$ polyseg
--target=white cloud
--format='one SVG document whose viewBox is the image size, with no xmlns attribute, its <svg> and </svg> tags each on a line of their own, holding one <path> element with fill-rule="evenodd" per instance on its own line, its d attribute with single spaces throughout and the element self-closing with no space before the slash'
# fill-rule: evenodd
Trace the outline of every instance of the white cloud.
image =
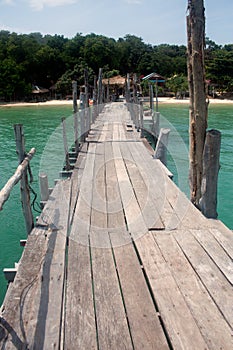
<svg viewBox="0 0 233 350">
<path fill-rule="evenodd" d="M 72 4 L 78 1 L 76 0 L 29 0 L 29 4 L 31 8 L 37 11 L 43 10 L 45 6 L 50 7 L 54 7 L 68 5 Z"/>
</svg>

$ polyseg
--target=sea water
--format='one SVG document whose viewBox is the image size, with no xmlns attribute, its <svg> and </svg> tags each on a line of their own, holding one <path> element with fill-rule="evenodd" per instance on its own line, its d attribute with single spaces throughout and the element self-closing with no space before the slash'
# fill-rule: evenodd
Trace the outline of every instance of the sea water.
<svg viewBox="0 0 233 350">
<path fill-rule="evenodd" d="M 64 153 L 62 139 L 61 117 L 67 117 L 67 131 L 69 138 L 73 137 L 72 105 L 60 106 L 43 106 L 37 105 L 24 107 L 0 107 L 0 189 L 13 174 L 18 164 L 15 146 L 13 124 L 23 124 L 27 151 L 35 146 L 37 152 L 31 162 L 31 166 L 34 180 L 31 186 L 38 195 L 37 199 L 32 193 L 31 199 L 35 201 L 34 209 L 39 210 L 39 190 L 38 175 L 41 171 L 49 173 L 50 186 L 54 185 L 52 181 L 58 177 L 64 161 Z M 232 183 L 233 177 L 232 173 L 233 165 L 233 105 L 210 105 L 208 127 L 220 130 L 222 134 L 221 157 L 221 167 L 219 175 L 218 196 L 218 207 L 219 219 L 233 230 L 232 203 L 233 188 Z M 160 103 L 159 108 L 161 115 L 161 127 L 167 127 L 171 129 L 169 144 L 168 168 L 174 173 L 174 180 L 183 191 L 188 195 L 189 191 L 188 184 L 188 130 L 189 126 L 188 105 L 178 104 L 166 104 Z M 0 215 L 0 306 L 3 300 L 7 286 L 2 270 L 6 267 L 14 267 L 14 263 L 19 261 L 22 251 L 18 241 L 26 238 L 25 228 L 20 199 L 20 189 L 18 183 L 13 190 Z M 34 216 L 38 215 L 37 211 L 34 211 Z"/>
</svg>

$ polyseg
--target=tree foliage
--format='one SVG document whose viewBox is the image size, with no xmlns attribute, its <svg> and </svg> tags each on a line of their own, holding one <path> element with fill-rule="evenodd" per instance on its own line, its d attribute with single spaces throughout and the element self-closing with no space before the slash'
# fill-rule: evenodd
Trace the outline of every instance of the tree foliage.
<svg viewBox="0 0 233 350">
<path fill-rule="evenodd" d="M 83 69 L 88 67 L 90 84 L 94 75 L 98 75 L 98 71 L 100 67 L 104 68 L 105 76 L 112 76 L 114 72 L 123 75 L 130 73 L 136 73 L 140 76 L 156 72 L 166 77 L 170 90 L 172 85 L 173 92 L 180 91 L 182 84 L 182 91 L 184 87 L 181 82 L 187 75 L 186 50 L 185 46 L 163 44 L 155 46 L 144 43 L 142 38 L 127 34 L 124 38 L 114 39 L 92 33 L 84 36 L 79 32 L 71 40 L 61 35 L 43 35 L 39 33 L 23 34 L 11 33 L 7 31 L 0 31 L 0 97 L 7 100 L 16 99 L 23 99 L 30 94 L 30 86 L 37 85 L 46 88 L 56 85 L 58 92 L 67 94 L 71 93 L 71 82 L 75 75 L 78 80 L 78 84 L 83 85 Z M 206 64 L 207 78 L 222 91 L 232 91 L 233 81 L 233 43 L 221 47 L 207 37 L 206 44 Z"/>
</svg>

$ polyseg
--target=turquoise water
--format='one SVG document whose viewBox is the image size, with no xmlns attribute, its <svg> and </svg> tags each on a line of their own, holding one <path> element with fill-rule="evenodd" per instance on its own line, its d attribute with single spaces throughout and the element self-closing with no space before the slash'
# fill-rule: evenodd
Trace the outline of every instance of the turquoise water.
<svg viewBox="0 0 233 350">
<path fill-rule="evenodd" d="M 54 131 L 60 124 L 62 117 L 67 117 L 72 115 L 72 106 L 49 107 L 41 106 L 35 106 L 31 107 L 0 107 L 0 188 L 2 188 L 11 175 L 12 176 L 18 164 L 15 148 L 14 133 L 13 125 L 19 123 L 23 124 L 26 143 L 26 150 L 29 151 L 32 147 L 36 147 L 36 153 L 31 162 L 31 166 L 34 177 L 34 181 L 32 185 L 33 189 L 38 193 L 38 175 L 40 167 L 40 159 L 52 133 L 54 136 Z M 22 252 L 20 245 L 20 239 L 26 238 L 24 220 L 21 207 L 20 196 L 20 188 L 18 183 L 13 190 L 9 198 L 0 214 L 0 245 L 1 249 L 0 254 L 0 306 L 6 290 L 6 283 L 2 270 L 6 267 L 14 267 L 14 262 L 18 262 Z M 62 167 L 64 154 L 62 141 L 61 143 L 62 149 L 60 150 L 58 144 L 47 156 L 47 166 L 53 170 L 53 163 L 56 162 L 58 171 L 54 173 L 53 179 L 58 178 L 58 174 Z M 34 212 L 35 216 L 39 214 Z M 38 202 L 40 200 L 38 195 Z"/>
<path fill-rule="evenodd" d="M 62 117 L 68 117 L 67 132 L 71 140 L 73 131 L 72 106 L 52 106 L 48 107 L 35 105 L 31 107 L 0 107 L 0 187 L 1 189 L 17 167 L 17 158 L 15 147 L 13 125 L 19 123 L 23 124 L 27 151 L 34 147 L 38 150 L 31 163 L 32 170 L 34 177 L 33 189 L 38 193 L 38 173 L 42 170 L 49 173 L 51 187 L 54 179 L 58 177 L 59 171 L 62 167 L 64 155 L 60 124 Z M 209 107 L 209 127 L 218 129 L 222 132 L 221 165 L 219 180 L 218 212 L 220 220 L 233 229 L 233 219 L 231 212 L 233 188 L 232 184 L 233 152 L 233 105 L 215 105 Z M 22 249 L 19 245 L 20 239 L 26 238 L 24 221 L 21 208 L 19 184 L 16 186 L 0 214 L 1 229 L 0 234 L 0 303 L 1 305 L 6 289 L 6 283 L 2 271 L 4 267 L 14 267 L 14 262 L 18 261 L 22 253 Z M 172 128 L 169 143 L 169 150 L 170 154 L 168 166 L 175 175 L 175 180 L 184 192 L 188 193 L 188 105 L 167 105 L 161 103 L 159 107 L 162 117 L 161 126 L 168 126 Z"/>
<path fill-rule="evenodd" d="M 208 117 L 208 129 L 216 129 L 220 131 L 222 135 L 221 144 L 220 166 L 218 186 L 218 218 L 224 222 L 229 228 L 233 229 L 232 201 L 233 199 L 233 119 L 233 105 L 223 104 L 225 105 L 211 105 L 210 103 Z M 188 133 L 189 125 L 189 118 L 188 105 L 184 105 L 164 104 L 160 103 L 159 110 L 162 115 L 162 122 L 166 127 L 171 122 L 172 130 L 169 139 L 169 149 L 172 154 L 169 159 L 168 167 L 176 175 L 175 180 L 183 191 L 189 196 L 188 173 L 188 142 L 189 137 Z M 173 140 L 172 134 L 176 136 L 176 141 Z"/>
</svg>

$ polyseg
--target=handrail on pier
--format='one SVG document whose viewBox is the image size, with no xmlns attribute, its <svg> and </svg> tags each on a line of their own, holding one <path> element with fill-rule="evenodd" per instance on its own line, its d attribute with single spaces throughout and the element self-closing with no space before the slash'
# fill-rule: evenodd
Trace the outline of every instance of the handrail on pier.
<svg viewBox="0 0 233 350">
<path fill-rule="evenodd" d="M 30 161 L 33 157 L 36 151 L 36 149 L 34 148 L 32 148 L 29 153 L 25 156 L 24 160 L 20 163 L 15 172 L 13 176 L 10 177 L 10 178 L 0 192 L 0 210 L 4 209 L 3 208 L 4 203 L 7 201 L 14 186 L 19 182 L 22 177 L 23 174 L 26 170 L 28 166 Z"/>
</svg>

